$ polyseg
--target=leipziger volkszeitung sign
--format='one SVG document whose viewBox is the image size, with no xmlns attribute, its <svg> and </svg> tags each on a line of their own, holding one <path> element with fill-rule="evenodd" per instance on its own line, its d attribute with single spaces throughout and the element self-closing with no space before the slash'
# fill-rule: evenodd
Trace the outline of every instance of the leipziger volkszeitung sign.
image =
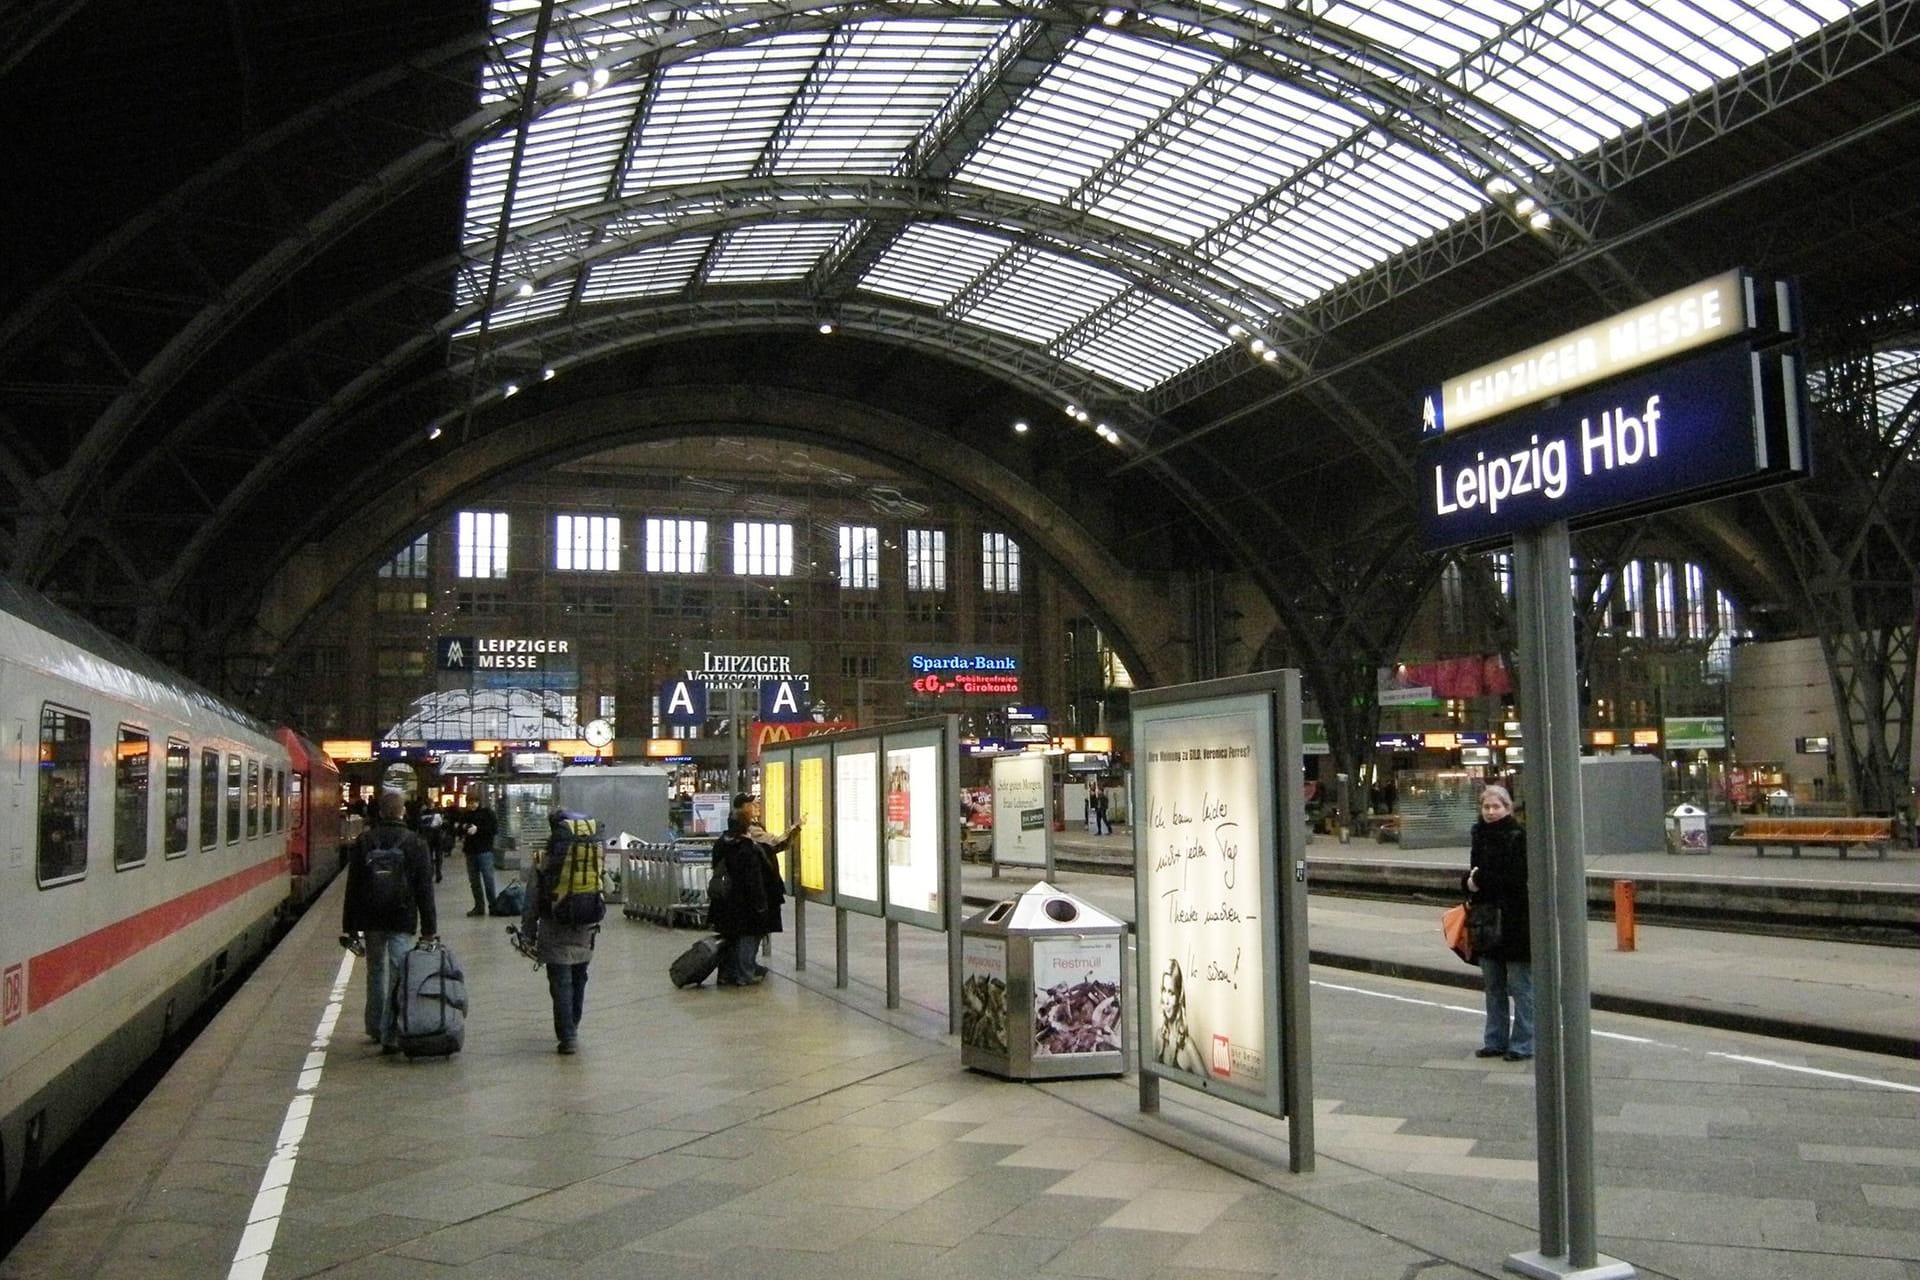
<svg viewBox="0 0 1920 1280">
<path fill-rule="evenodd" d="M 1803 372 L 1796 354 L 1763 326 L 1743 323 L 1726 327 L 1742 336 L 1626 377 L 1616 377 L 1542 406 L 1509 413 L 1467 430 L 1431 435 L 1422 451 L 1420 477 L 1422 520 L 1428 549 L 1496 545 L 1522 530 L 1565 520 L 1576 527 L 1769 485 L 1805 475 L 1808 468 Z M 1748 298 L 1781 299 L 1791 291 L 1768 284 L 1745 291 Z M 1792 314 L 1790 301 L 1779 301 L 1777 313 L 1783 320 Z M 1777 344 L 1762 348 L 1755 330 Z"/>
</svg>

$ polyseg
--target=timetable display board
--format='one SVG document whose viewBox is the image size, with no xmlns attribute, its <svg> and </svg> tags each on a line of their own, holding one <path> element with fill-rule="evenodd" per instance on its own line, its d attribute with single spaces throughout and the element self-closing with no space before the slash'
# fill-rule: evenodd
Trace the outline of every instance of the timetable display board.
<svg viewBox="0 0 1920 1280">
<path fill-rule="evenodd" d="M 943 922 L 943 856 L 948 843 L 946 828 L 958 819 L 957 799 L 949 803 L 943 755 L 944 735 L 939 729 L 927 729 L 887 735 L 882 739 L 884 788 L 883 803 L 886 908 L 888 916 L 938 928 Z"/>
<path fill-rule="evenodd" d="M 1136 800 L 1135 835 L 1141 1071 L 1215 1094 L 1269 1114 L 1283 1115 L 1280 1025 L 1283 1011 L 1278 966 L 1282 941 L 1276 882 L 1274 718 L 1271 694 L 1260 692 L 1134 710 Z"/>
<path fill-rule="evenodd" d="M 791 807 L 789 793 L 793 774 L 791 750 L 763 751 L 761 770 L 761 795 L 762 825 L 775 839 L 784 835 L 790 824 Z M 791 884 L 791 847 L 780 849 L 776 855 L 782 882 Z"/>
<path fill-rule="evenodd" d="M 802 825 L 798 839 L 797 880 L 798 893 L 810 900 L 832 904 L 832 807 L 830 801 L 830 751 L 826 746 L 793 748 L 796 816 Z"/>
<path fill-rule="evenodd" d="M 881 749 L 877 739 L 859 742 L 837 743 L 832 747 L 833 849 L 833 900 L 838 907 L 873 915 L 883 914 L 883 868 L 881 855 L 880 792 Z"/>
</svg>

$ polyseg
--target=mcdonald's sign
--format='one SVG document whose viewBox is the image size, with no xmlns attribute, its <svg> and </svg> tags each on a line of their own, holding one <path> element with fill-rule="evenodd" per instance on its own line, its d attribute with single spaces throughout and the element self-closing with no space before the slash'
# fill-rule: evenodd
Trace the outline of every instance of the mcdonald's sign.
<svg viewBox="0 0 1920 1280">
<path fill-rule="evenodd" d="M 781 722 L 754 721 L 750 726 L 748 760 L 757 762 L 764 748 L 820 734 L 841 732 L 858 728 L 857 722 L 845 720 Z"/>
</svg>

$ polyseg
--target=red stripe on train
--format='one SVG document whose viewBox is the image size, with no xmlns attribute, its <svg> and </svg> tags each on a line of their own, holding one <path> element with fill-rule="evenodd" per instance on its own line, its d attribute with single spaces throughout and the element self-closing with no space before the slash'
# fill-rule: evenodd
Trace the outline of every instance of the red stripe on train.
<svg viewBox="0 0 1920 1280">
<path fill-rule="evenodd" d="M 260 863 L 31 958 L 27 970 L 28 1012 L 35 1012 L 133 956 L 266 883 L 286 878 L 289 869 L 284 855 Z"/>
</svg>

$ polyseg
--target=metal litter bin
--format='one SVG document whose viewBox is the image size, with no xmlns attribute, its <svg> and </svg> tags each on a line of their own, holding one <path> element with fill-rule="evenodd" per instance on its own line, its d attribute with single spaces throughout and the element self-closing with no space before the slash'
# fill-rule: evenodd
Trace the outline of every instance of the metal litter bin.
<svg viewBox="0 0 1920 1280">
<path fill-rule="evenodd" d="M 998 903 L 962 922 L 963 971 L 961 1033 L 963 1065 L 1013 1079 L 1040 1079 L 1124 1073 L 1124 1029 L 1127 1006 L 1123 983 L 1126 924 L 1089 904 L 1042 881 L 1021 894 Z"/>
<path fill-rule="evenodd" d="M 1667 813 L 1665 824 L 1667 851 L 1672 854 L 1709 852 L 1709 831 L 1707 813 L 1702 809 L 1683 803 Z"/>
</svg>

